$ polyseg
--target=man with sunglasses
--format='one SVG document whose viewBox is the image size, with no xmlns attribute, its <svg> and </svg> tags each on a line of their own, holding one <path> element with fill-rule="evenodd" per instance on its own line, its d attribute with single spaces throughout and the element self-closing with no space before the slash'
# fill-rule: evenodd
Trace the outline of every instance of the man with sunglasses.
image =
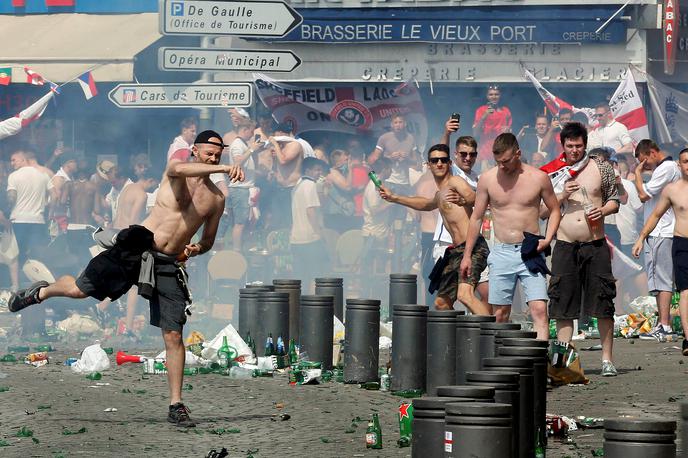
<svg viewBox="0 0 688 458">
<path fill-rule="evenodd" d="M 465 250 L 460 266 L 460 276 L 465 277 L 474 275 L 474 271 L 482 267 L 474 265 L 473 256 L 474 249 L 479 246 L 480 232 L 483 218 L 489 205 L 493 217 L 496 241 L 488 261 L 490 270 L 489 287 L 489 303 L 494 310 L 499 322 L 508 321 L 516 283 L 520 280 L 539 340 L 547 340 L 549 335 L 546 303 L 548 299 L 546 280 L 540 267 L 544 265 L 543 251 L 549 246 L 557 231 L 561 217 L 557 199 L 547 174 L 521 162 L 521 152 L 515 136 L 509 132 L 496 137 L 493 147 L 493 154 L 497 165 L 481 175 L 477 188 L 476 198 L 468 227 Z M 552 214 L 545 236 L 538 241 L 540 205 L 542 201 Z M 526 247 L 532 243 L 534 250 L 524 250 L 531 258 L 525 262 L 522 256 L 522 245 Z"/>
<path fill-rule="evenodd" d="M 439 283 L 435 305 L 438 310 L 452 310 L 454 302 L 458 299 L 474 314 L 483 315 L 492 314 L 489 306 L 475 297 L 474 292 L 482 271 L 486 265 L 489 249 L 484 239 L 474 241 L 475 248 L 472 259 L 476 269 L 469 275 L 460 277 L 458 268 L 464 253 L 468 223 L 471 213 L 471 208 L 475 199 L 475 193 L 463 178 L 452 175 L 449 147 L 443 144 L 437 144 L 430 148 L 428 154 L 428 165 L 437 185 L 438 191 L 432 199 L 419 196 L 406 197 L 394 194 L 384 187 L 379 188 L 382 199 L 420 211 L 431 211 L 438 208 L 447 231 L 451 234 L 453 244 L 447 248 L 443 257 L 433 270 L 437 273 L 438 283 L 431 275 L 432 284 Z"/>
<path fill-rule="evenodd" d="M 594 119 L 598 122 L 598 126 L 589 133 L 588 146 L 588 152 L 595 148 L 608 147 L 613 148 L 617 154 L 628 153 L 634 153 L 634 144 L 627 127 L 614 119 L 608 104 L 604 103 L 600 103 L 595 108 Z"/>
</svg>

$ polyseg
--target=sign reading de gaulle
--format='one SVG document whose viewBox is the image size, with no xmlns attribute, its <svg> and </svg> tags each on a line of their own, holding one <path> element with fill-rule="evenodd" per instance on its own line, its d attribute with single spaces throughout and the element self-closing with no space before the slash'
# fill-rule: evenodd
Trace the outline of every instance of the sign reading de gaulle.
<svg viewBox="0 0 688 458">
<path fill-rule="evenodd" d="M 120 108 L 137 108 L 218 107 L 230 106 L 237 107 L 247 107 L 252 105 L 252 85 L 248 83 L 212 83 L 200 84 L 166 83 L 164 84 L 118 84 L 108 95 L 110 101 Z"/>
<path fill-rule="evenodd" d="M 273 37 L 281 37 L 288 33 L 302 22 L 302 18 L 293 8 L 281 1 L 260 0 L 243 2 L 239 1 L 179 0 L 160 0 L 160 32 L 165 35 L 231 35 Z"/>
</svg>

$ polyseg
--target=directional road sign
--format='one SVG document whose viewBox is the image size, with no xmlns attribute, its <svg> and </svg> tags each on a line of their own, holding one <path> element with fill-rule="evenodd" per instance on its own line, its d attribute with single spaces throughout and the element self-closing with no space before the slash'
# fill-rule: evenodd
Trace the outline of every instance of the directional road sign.
<svg viewBox="0 0 688 458">
<path fill-rule="evenodd" d="M 183 48 L 163 47 L 159 49 L 158 62 L 160 70 L 189 71 L 235 71 L 290 72 L 301 64 L 301 60 L 292 51 L 286 50 L 246 50 L 206 48 Z"/>
<path fill-rule="evenodd" d="M 118 84 L 109 94 L 109 99 L 117 106 L 121 108 L 164 108 L 187 107 L 223 107 L 227 106 L 240 107 L 247 107 L 252 105 L 252 83 L 222 83 L 188 84 L 164 83 L 166 84 Z"/>
<path fill-rule="evenodd" d="M 160 0 L 160 32 L 164 35 L 231 35 L 273 37 L 282 37 L 301 23 L 303 19 L 294 9 L 282 1 L 221 1 L 199 0 Z"/>
</svg>

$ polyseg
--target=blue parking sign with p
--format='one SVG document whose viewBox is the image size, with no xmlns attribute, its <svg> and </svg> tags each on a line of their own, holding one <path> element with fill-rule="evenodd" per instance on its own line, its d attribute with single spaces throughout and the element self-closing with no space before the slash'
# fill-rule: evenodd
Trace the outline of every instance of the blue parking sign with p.
<svg viewBox="0 0 688 458">
<path fill-rule="evenodd" d="M 174 16 L 183 16 L 184 14 L 184 3 L 180 1 L 175 1 L 171 2 L 171 15 Z"/>
</svg>

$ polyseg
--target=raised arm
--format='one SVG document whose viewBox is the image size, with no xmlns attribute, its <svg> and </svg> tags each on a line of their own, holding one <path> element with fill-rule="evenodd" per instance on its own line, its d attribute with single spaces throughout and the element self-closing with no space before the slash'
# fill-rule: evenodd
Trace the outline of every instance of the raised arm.
<svg viewBox="0 0 688 458">
<path fill-rule="evenodd" d="M 399 204 L 419 211 L 431 211 L 437 209 L 436 197 L 432 198 L 432 199 L 419 196 L 402 196 L 394 194 L 382 185 L 379 189 L 380 196 L 386 201 Z"/>
<path fill-rule="evenodd" d="M 281 165 L 287 164 L 293 160 L 297 158 L 298 155 L 302 153 L 302 147 L 300 143 L 296 141 L 291 141 L 282 148 L 275 148 L 276 157 Z"/>
<path fill-rule="evenodd" d="M 171 178 L 178 178 L 197 177 L 208 176 L 214 173 L 226 173 L 230 178 L 230 182 L 243 181 L 244 174 L 240 166 L 219 164 L 218 165 L 195 162 L 191 162 L 171 161 L 168 165 L 166 172 L 167 176 Z"/>
</svg>

